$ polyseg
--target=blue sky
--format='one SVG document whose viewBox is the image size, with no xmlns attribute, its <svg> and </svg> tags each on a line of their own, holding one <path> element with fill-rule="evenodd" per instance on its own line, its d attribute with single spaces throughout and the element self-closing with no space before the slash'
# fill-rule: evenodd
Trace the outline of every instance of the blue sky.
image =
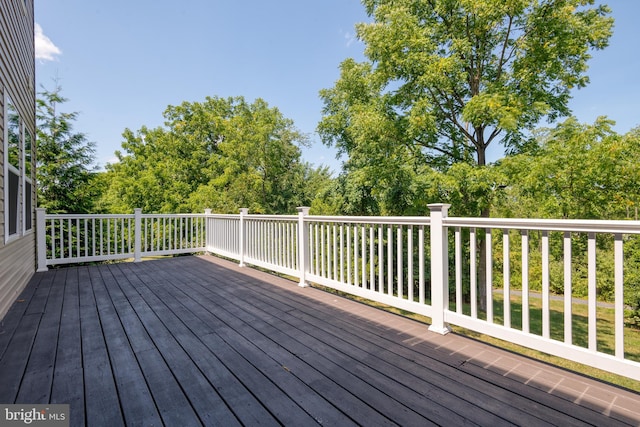
<svg viewBox="0 0 640 427">
<path fill-rule="evenodd" d="M 337 171 L 339 167 L 334 151 L 321 143 L 314 131 L 321 116 L 322 103 L 318 95 L 319 89 L 332 87 L 339 74 L 338 66 L 347 56 L 362 60 L 363 44 L 354 38 L 354 24 L 368 19 L 359 0 L 184 0 L 179 2 L 163 0 L 112 0 L 108 2 L 92 2 L 84 0 L 35 0 L 36 22 L 42 31 L 37 37 L 36 79 L 38 84 L 52 90 L 56 77 L 63 88 L 62 95 L 70 99 L 62 109 L 80 112 L 75 128 L 97 144 L 97 163 L 101 166 L 112 160 L 122 141 L 121 134 L 125 128 L 136 130 L 143 126 L 155 127 L 163 124 L 162 113 L 168 105 L 175 105 L 185 101 L 202 101 L 207 96 L 243 96 L 250 101 L 260 97 L 295 122 L 296 127 L 310 136 L 312 147 L 303 151 L 304 159 L 317 165 L 324 164 Z M 603 114 L 617 122 L 616 131 L 624 133 L 640 124 L 640 85 L 637 81 L 640 65 L 636 44 L 640 38 L 640 26 L 636 23 L 640 12 L 640 2 L 633 0 L 608 0 L 617 24 L 608 49 L 594 52 L 589 71 L 591 85 L 574 93 L 571 108 L 580 121 L 589 122 Z M 492 150 L 494 159 L 501 154 L 498 146 Z"/>
</svg>

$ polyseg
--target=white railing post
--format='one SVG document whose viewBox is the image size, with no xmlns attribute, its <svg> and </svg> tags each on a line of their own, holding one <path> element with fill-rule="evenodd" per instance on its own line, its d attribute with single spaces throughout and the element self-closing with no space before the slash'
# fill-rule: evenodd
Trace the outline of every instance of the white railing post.
<svg viewBox="0 0 640 427">
<path fill-rule="evenodd" d="M 239 267 L 245 267 L 244 261 L 245 247 L 245 217 L 248 213 L 249 209 L 247 208 L 242 208 L 240 209 L 239 244 Z"/>
<path fill-rule="evenodd" d="M 307 287 L 306 274 L 308 272 L 309 264 L 309 232 L 305 222 L 305 217 L 309 212 L 310 207 L 298 207 L 298 245 L 299 263 L 298 268 L 300 275 L 299 287 Z"/>
<path fill-rule="evenodd" d="M 142 209 L 137 207 L 134 211 L 134 262 L 141 262 L 141 255 L 142 249 L 141 247 L 142 237 L 141 233 L 142 229 L 142 223 L 141 221 Z"/>
<path fill-rule="evenodd" d="M 447 215 L 449 204 L 429 204 L 430 214 L 430 240 L 431 262 L 431 304 L 433 312 L 432 319 L 432 323 L 429 330 L 443 335 L 451 331 L 450 327 L 444 321 L 444 313 L 448 308 L 448 243 L 447 228 L 443 224 L 443 220 Z"/>
<path fill-rule="evenodd" d="M 209 248 L 211 247 L 212 243 L 211 241 L 210 243 L 209 224 L 209 216 L 211 215 L 212 211 L 212 210 L 208 208 L 204 210 L 205 216 L 205 227 L 204 225 L 205 240 L 204 242 L 207 255 L 211 254 L 210 253 Z"/>
<path fill-rule="evenodd" d="M 46 211 L 44 208 L 36 208 L 36 231 L 37 253 L 37 271 L 40 272 L 47 271 L 48 269 L 46 261 Z"/>
</svg>

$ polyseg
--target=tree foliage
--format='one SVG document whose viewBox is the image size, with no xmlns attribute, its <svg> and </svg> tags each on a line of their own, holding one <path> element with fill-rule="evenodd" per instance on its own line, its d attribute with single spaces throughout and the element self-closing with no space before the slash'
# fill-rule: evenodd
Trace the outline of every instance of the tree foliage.
<svg viewBox="0 0 640 427">
<path fill-rule="evenodd" d="M 299 145 L 307 140 L 276 108 L 271 108 L 261 98 L 249 104 L 242 97 L 230 98 L 207 97 L 204 102 L 185 102 L 178 106 L 169 106 L 164 113 L 165 126 L 152 129 L 142 127 L 137 133 L 127 129 L 123 135 L 122 152 L 117 152 L 118 162 L 107 166 L 108 187 L 102 202 L 104 207 L 111 212 L 129 212 L 138 207 L 147 212 L 196 212 L 211 207 L 215 212 L 234 213 L 245 206 L 255 213 L 292 213 L 296 207 L 309 202 L 310 196 L 305 188 L 308 181 L 323 175 L 323 171 L 312 171 L 310 166 L 301 161 Z"/>
<path fill-rule="evenodd" d="M 365 44 L 368 61 L 360 63 L 348 58 L 340 65 L 341 75 L 333 88 L 320 91 L 326 108 L 318 129 L 325 143 L 334 145 L 349 156 L 379 145 L 378 151 L 406 149 L 429 165 L 441 167 L 458 162 L 473 162 L 486 165 L 486 149 L 494 140 L 500 140 L 508 147 L 519 147 L 523 141 L 523 131 L 530 129 L 545 116 L 552 120 L 569 114 L 568 102 L 571 88 L 586 86 L 588 79 L 586 73 L 590 49 L 601 49 L 607 45 L 613 23 L 606 6 L 591 7 L 593 0 L 468 0 L 446 1 L 408 0 L 362 0 L 373 22 L 357 25 L 357 35 Z"/>
<path fill-rule="evenodd" d="M 445 171 L 452 165 L 464 163 L 486 166 L 486 149 L 493 141 L 501 141 L 506 148 L 518 151 L 524 144 L 526 131 L 532 129 L 544 116 L 552 120 L 569 114 L 570 89 L 584 87 L 588 81 L 586 73 L 590 49 L 603 49 L 608 43 L 613 23 L 606 6 L 591 7 L 594 0 L 474 0 L 362 0 L 367 12 L 374 22 L 360 24 L 356 27 L 358 38 L 364 42 L 367 61 L 360 63 L 348 58 L 340 66 L 340 78 L 333 88 L 319 92 L 325 104 L 318 130 L 325 144 L 334 145 L 348 157 L 344 174 L 356 173 L 359 183 L 377 182 L 384 186 L 375 173 L 378 158 L 382 156 L 385 163 L 401 158 L 416 158 L 413 162 Z M 474 204 L 481 210 L 471 215 L 490 216 L 490 204 L 485 202 L 492 197 L 494 186 L 488 182 L 472 188 L 465 188 L 481 201 Z M 484 292 L 485 245 L 478 239 L 480 255 L 480 293 Z M 396 185 L 394 199 L 405 200 L 412 195 Z M 485 173 L 458 169 L 470 176 Z M 375 198 L 376 188 L 364 188 Z M 345 182 L 353 181 L 353 177 L 345 176 Z M 402 170 L 393 167 L 387 171 Z"/>
<path fill-rule="evenodd" d="M 504 174 L 506 187 L 503 191 L 503 197 L 496 206 L 497 214 L 504 216 L 577 219 L 635 219 L 640 197 L 640 190 L 637 185 L 640 174 L 640 129 L 635 129 L 625 135 L 618 135 L 612 128 L 613 122 L 605 118 L 598 118 L 594 124 L 581 124 L 573 117 L 551 129 L 538 130 L 537 144 L 534 151 L 502 159 L 497 167 Z"/>
<path fill-rule="evenodd" d="M 93 211 L 95 201 L 99 194 L 99 187 L 94 184 L 95 174 L 93 165 L 95 160 L 95 143 L 88 140 L 85 134 L 74 132 L 72 123 L 77 119 L 78 113 L 74 112 L 61 112 L 59 107 L 68 100 L 61 95 L 61 87 L 57 85 L 52 91 L 44 89 L 39 94 L 37 101 L 37 159 L 38 205 L 54 213 L 89 213 Z"/>
</svg>

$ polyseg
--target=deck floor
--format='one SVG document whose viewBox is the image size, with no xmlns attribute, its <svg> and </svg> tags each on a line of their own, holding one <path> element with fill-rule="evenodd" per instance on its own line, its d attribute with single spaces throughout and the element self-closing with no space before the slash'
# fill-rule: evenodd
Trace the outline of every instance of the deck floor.
<svg viewBox="0 0 640 427">
<path fill-rule="evenodd" d="M 453 334 L 442 336 L 429 332 L 423 324 L 315 289 L 298 287 L 292 282 L 209 256 L 192 256 L 151 261 L 58 269 L 36 274 L 0 324 L 0 403 L 70 403 L 72 426 L 164 425 L 171 426 L 212 425 L 275 425 L 304 426 L 317 424 L 342 426 L 355 425 L 481 425 L 495 427 L 501 425 L 640 425 L 640 395 Z"/>
</svg>

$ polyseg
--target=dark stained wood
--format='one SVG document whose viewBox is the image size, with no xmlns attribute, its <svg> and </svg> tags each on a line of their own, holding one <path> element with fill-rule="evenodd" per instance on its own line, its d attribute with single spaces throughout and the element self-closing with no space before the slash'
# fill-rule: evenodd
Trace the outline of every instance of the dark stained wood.
<svg viewBox="0 0 640 427">
<path fill-rule="evenodd" d="M 475 413 L 474 419 L 484 425 L 504 422 L 502 419 L 495 419 L 489 414 L 498 414 L 511 423 L 539 424 L 563 420 L 567 415 L 559 414 L 551 407 L 544 411 L 544 420 L 529 413 L 542 415 L 538 401 L 522 397 L 509 388 L 497 389 L 490 383 L 482 381 L 471 382 L 459 375 L 460 360 L 452 359 L 448 354 L 441 354 L 439 359 L 403 346 L 390 346 L 398 335 L 384 330 L 371 332 L 369 327 L 364 328 L 357 323 L 346 321 L 333 310 L 321 305 L 307 306 L 305 310 L 299 309 L 309 303 L 295 295 L 285 296 L 266 290 L 261 286 L 250 287 L 249 292 L 268 299 L 268 303 L 262 302 L 257 298 L 250 298 L 251 305 L 259 305 L 268 315 L 281 319 L 280 330 L 284 325 L 296 336 L 301 330 L 319 339 L 324 352 L 331 352 L 333 360 L 338 360 L 344 355 L 363 362 L 386 377 L 399 381 L 421 394 L 427 394 L 434 400 L 449 407 L 457 407 L 461 399 L 468 402 L 468 410 Z M 375 377 L 370 380 L 372 384 L 376 381 Z M 294 307 L 295 301 L 301 304 Z"/>
<path fill-rule="evenodd" d="M 93 290 L 94 286 L 98 286 L 96 275 L 100 273 L 98 269 L 91 269 L 87 271 L 81 268 L 79 289 L 80 303 L 80 319 L 82 339 L 82 354 L 85 397 L 85 416 L 87 421 L 91 420 L 98 425 L 106 425 L 115 426 L 124 425 L 119 399 L 101 323 L 113 321 L 105 316 L 101 318 L 97 306 Z"/>
<path fill-rule="evenodd" d="M 233 425 L 237 423 L 232 413 L 219 396 L 207 379 L 193 362 L 185 350 L 180 344 L 178 336 L 185 331 L 178 331 L 175 336 L 169 328 L 175 326 L 180 320 L 174 317 L 160 304 L 152 306 L 142 299 L 140 293 L 142 287 L 135 288 L 128 283 L 120 289 L 131 299 L 138 299 L 137 306 L 147 306 L 141 319 L 155 344 L 165 360 L 175 378 L 179 383 L 195 412 L 205 425 Z"/>
<path fill-rule="evenodd" d="M 0 402 L 70 403 L 72 425 L 365 425 L 639 425 L 640 417 L 633 408 L 640 407 L 640 395 L 548 367 L 568 381 L 584 381 L 589 389 L 601 389 L 611 404 L 581 403 L 582 396 L 553 393 L 504 373 L 488 369 L 479 360 L 456 349 L 472 345 L 476 352 L 499 352 L 497 357 L 518 357 L 523 366 L 535 362 L 453 334 L 443 337 L 427 332 L 424 325 L 313 289 L 299 289 L 295 283 L 207 257 L 181 257 L 164 260 L 66 268 L 37 274 L 4 319 L 0 337 Z M 629 411 L 619 410 L 622 401 Z M 537 362 L 536 369 L 548 369 Z"/>
<path fill-rule="evenodd" d="M 465 418 L 449 408 L 457 408 L 462 399 L 468 402 L 466 411 L 473 414 L 474 421 L 484 425 L 497 425 L 523 422 L 527 424 L 541 425 L 548 422 L 530 415 L 520 409 L 513 410 L 513 404 L 502 403 L 496 400 L 494 395 L 469 391 L 469 385 L 453 375 L 448 377 L 439 372 L 447 368 L 440 362 L 431 364 L 432 370 L 426 370 L 414 363 L 419 354 L 411 354 L 402 359 L 402 355 L 387 350 L 392 342 L 377 334 L 368 332 L 352 322 L 345 322 L 331 310 L 314 318 L 305 313 L 304 306 L 310 303 L 302 298 L 298 299 L 299 305 L 288 296 L 279 297 L 268 290 L 261 292 L 262 286 L 251 286 L 241 297 L 222 288 L 215 289 L 215 296 L 211 295 L 209 303 L 214 304 L 227 296 L 229 304 L 234 303 L 239 306 L 238 313 L 250 323 L 265 325 L 274 324 L 273 319 L 277 319 L 278 330 L 286 333 L 307 345 L 306 358 L 313 358 L 319 353 L 343 368 L 359 360 L 359 376 L 367 384 L 386 391 L 390 395 L 371 403 L 380 409 L 390 404 L 394 397 L 401 398 L 400 404 L 406 405 L 426 418 L 440 424 L 463 423 Z M 326 307 L 316 304 L 307 307 L 306 311 L 314 312 L 323 311 Z M 402 412 L 396 407 L 391 407 L 387 410 L 397 419 Z M 263 319 L 249 319 L 248 312 L 254 312 Z M 374 395 L 370 391 L 356 390 L 356 394 Z M 400 423 L 417 422 L 416 420 L 400 419 Z M 430 396 L 430 403 L 425 405 L 424 395 Z M 344 382 L 347 387 L 354 383 L 352 379 Z M 298 321 L 305 317 L 309 319 L 307 323 Z M 512 393 L 505 400 L 516 397 Z M 315 360 L 314 365 L 324 362 Z M 368 335 L 369 341 L 362 339 Z M 553 421 L 553 413 L 550 418 L 544 417 Z M 334 334 L 326 332 L 333 329 Z M 270 330 L 270 334 L 279 332 Z M 496 392 L 492 388 L 487 392 Z M 201 293 L 202 298 L 208 297 Z M 247 300 L 247 291 L 250 296 Z"/>
<path fill-rule="evenodd" d="M 26 289 L 16 303 L 20 308 L 16 310 L 10 309 L 7 315 L 7 325 L 13 325 L 16 329 L 4 331 L 11 338 L 0 361 L 0 383 L 4 385 L 0 389 L 0 402 L 15 402 L 28 360 L 26 356 L 31 354 L 32 347 L 38 330 L 51 285 L 54 276 L 50 275 L 42 280 L 35 279 L 30 282 L 37 284 L 35 289 Z"/>
<path fill-rule="evenodd" d="M 0 382 L 2 385 L 0 388 L 0 402 L 14 402 L 17 395 L 22 378 L 32 346 L 39 323 L 40 317 L 36 315 L 23 316 L 23 318 L 19 325 L 19 329 L 13 336 L 9 347 L 5 352 L 0 362 Z"/>
<path fill-rule="evenodd" d="M 133 308 L 135 306 L 142 317 L 152 314 L 147 306 L 141 303 L 140 299 L 133 296 L 129 301 L 118 286 L 110 286 L 109 292 L 120 317 L 123 326 L 128 335 L 131 348 L 135 354 L 160 415 L 166 425 L 178 425 L 182 423 L 195 425 L 199 424 L 199 419 L 165 361 L 162 355 L 145 329 L 141 319 Z M 121 283 L 125 283 L 127 279 L 121 276 Z"/>
<path fill-rule="evenodd" d="M 189 296 L 176 289 L 167 281 L 168 275 L 159 275 L 151 276 L 153 270 L 144 282 L 152 284 L 157 297 L 149 290 L 143 292 L 157 304 L 164 302 L 192 332 L 200 331 L 202 341 L 208 350 L 216 353 L 221 364 L 227 364 L 255 389 L 265 397 L 283 393 L 293 397 L 293 401 L 306 408 L 313 408 L 310 412 L 314 419 L 334 425 L 350 425 L 349 419 L 306 384 L 292 375 L 287 367 L 277 363 L 265 352 L 267 346 L 264 340 L 248 341 L 222 323 L 202 306 Z M 285 397 L 281 400 L 288 406 L 274 406 L 268 407 L 279 419 L 288 424 L 310 423 L 309 415 L 302 412 L 299 407 Z M 257 421 L 264 422 L 269 415 L 265 413 L 255 413 L 252 419 L 242 420 L 246 423 L 253 424 Z M 198 342 L 191 342 L 185 348 L 199 348 Z M 189 336 L 185 329 L 175 336 Z"/>
<path fill-rule="evenodd" d="M 99 279 L 97 275 L 92 278 L 95 299 L 102 322 L 102 327 L 109 354 L 110 360 L 122 410 L 126 423 L 130 425 L 141 425 L 145 423 L 152 425 L 161 425 L 160 417 L 140 367 L 137 361 L 111 299 L 106 287 L 112 288 L 117 285 L 108 271 L 102 271 Z"/>
<path fill-rule="evenodd" d="M 40 404 L 49 402 L 54 370 L 59 331 L 66 277 L 66 270 L 57 270 L 55 276 L 48 293 L 43 291 L 39 295 L 45 297 L 46 304 L 35 339 L 34 343 L 16 401 Z"/>
<path fill-rule="evenodd" d="M 24 289 L 21 295 L 17 298 L 4 317 L 0 321 L 0 358 L 4 354 L 17 328 L 19 323 L 22 319 L 24 313 L 28 307 L 33 294 L 39 286 L 40 281 L 45 280 L 52 280 L 54 276 L 48 275 L 39 275 L 31 280 L 31 286 Z"/>
<path fill-rule="evenodd" d="M 377 411 L 378 422 L 382 424 L 390 421 L 384 420 L 385 416 L 403 425 L 424 425 L 428 420 L 391 396 L 368 383 L 358 376 L 351 373 L 340 358 L 333 358 L 326 353 L 330 351 L 328 347 L 317 348 L 316 343 L 305 345 L 305 338 L 300 336 L 296 339 L 282 331 L 286 324 L 277 322 L 275 317 L 259 319 L 258 301 L 250 298 L 251 303 L 228 300 L 221 296 L 217 291 L 223 291 L 222 287 L 214 287 L 216 295 L 199 293 L 191 287 L 187 294 L 193 294 L 195 298 L 201 299 L 215 308 L 215 312 L 228 327 L 221 326 L 220 330 L 228 336 L 232 334 L 231 330 L 246 334 L 245 340 L 252 342 L 268 341 L 270 336 L 275 336 L 277 343 L 291 354 L 304 361 L 308 365 L 303 370 L 315 367 L 321 371 L 325 377 L 321 380 L 333 383 L 356 396 L 366 395 L 368 399 L 365 403 Z M 279 364 L 281 370 L 292 369 L 283 361 Z M 350 407 L 345 407 L 345 412 L 349 412 Z"/>
<path fill-rule="evenodd" d="M 51 395 L 51 403 L 58 404 L 70 404 L 70 424 L 75 425 L 81 425 L 85 422 L 84 399 L 84 379 L 82 374 L 82 339 L 80 319 L 79 278 L 78 268 L 67 269 L 66 282 L 64 290 L 64 298 L 58 338 L 58 343 Z"/>
</svg>

